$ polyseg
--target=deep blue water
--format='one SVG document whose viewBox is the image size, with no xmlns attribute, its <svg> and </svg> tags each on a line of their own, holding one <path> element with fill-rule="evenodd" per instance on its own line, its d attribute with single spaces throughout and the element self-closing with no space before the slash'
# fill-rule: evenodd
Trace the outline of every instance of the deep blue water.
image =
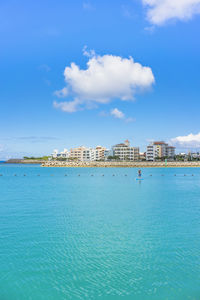
<svg viewBox="0 0 200 300">
<path fill-rule="evenodd" d="M 115 168 L 111 169 L 89 168 L 43 168 L 33 165 L 12 165 L 0 164 L 0 204 L 0 300 L 35 300 L 46 299 L 50 300 L 75 299 L 128 299 L 171 300 L 200 299 L 200 168 L 147 168 L 142 170 L 144 181 L 135 181 L 137 169 Z"/>
</svg>

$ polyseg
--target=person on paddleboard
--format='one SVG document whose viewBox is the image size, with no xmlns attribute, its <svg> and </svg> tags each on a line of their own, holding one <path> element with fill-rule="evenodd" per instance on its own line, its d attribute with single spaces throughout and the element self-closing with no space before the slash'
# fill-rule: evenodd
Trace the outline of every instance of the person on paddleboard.
<svg viewBox="0 0 200 300">
<path fill-rule="evenodd" d="M 139 169 L 138 172 L 138 177 L 141 177 L 142 173 L 141 174 L 141 169 Z"/>
</svg>

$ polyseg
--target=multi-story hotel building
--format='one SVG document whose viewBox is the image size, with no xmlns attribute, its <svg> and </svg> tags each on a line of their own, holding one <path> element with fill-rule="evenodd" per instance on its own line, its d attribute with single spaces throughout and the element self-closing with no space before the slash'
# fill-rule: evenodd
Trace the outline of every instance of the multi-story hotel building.
<svg viewBox="0 0 200 300">
<path fill-rule="evenodd" d="M 95 160 L 102 160 L 104 159 L 106 155 L 108 150 L 104 147 L 100 146 L 97 146 L 95 150 Z"/>
<path fill-rule="evenodd" d="M 166 152 L 167 155 L 166 156 L 170 158 L 174 158 L 175 154 L 175 147 L 171 146 L 168 146 L 167 149 L 167 154 Z"/>
<path fill-rule="evenodd" d="M 101 146 L 97 146 L 95 149 L 91 148 L 83 147 L 85 146 L 79 146 L 81 147 L 74 148 L 70 150 L 69 154 L 69 158 L 71 159 L 75 159 L 79 161 L 88 161 L 103 160 L 105 157 L 105 153 L 107 150 L 106 148 Z"/>
<path fill-rule="evenodd" d="M 94 153 L 90 150 L 92 150 L 91 148 L 87 148 L 83 146 L 81 146 L 76 148 L 70 149 L 70 153 L 69 158 L 74 159 L 80 161 L 90 161 L 94 160 Z"/>
<path fill-rule="evenodd" d="M 52 154 L 52 156 L 51 154 L 52 158 L 68 158 L 69 157 L 69 153 L 68 149 L 63 149 L 65 150 L 59 153 L 57 149 L 55 149 Z"/>
<path fill-rule="evenodd" d="M 119 160 L 128 160 L 135 161 L 139 160 L 139 147 L 130 147 L 130 143 L 127 139 L 124 143 L 121 143 L 116 145 L 112 147 L 113 153 L 114 156 L 119 157 Z"/>
<path fill-rule="evenodd" d="M 146 156 L 146 160 L 149 161 L 153 161 L 157 158 L 167 157 L 169 158 L 173 158 L 175 155 L 175 147 L 171 146 L 170 146 L 166 143 L 162 141 L 155 141 L 157 142 L 152 142 L 151 144 L 147 146 Z"/>
</svg>

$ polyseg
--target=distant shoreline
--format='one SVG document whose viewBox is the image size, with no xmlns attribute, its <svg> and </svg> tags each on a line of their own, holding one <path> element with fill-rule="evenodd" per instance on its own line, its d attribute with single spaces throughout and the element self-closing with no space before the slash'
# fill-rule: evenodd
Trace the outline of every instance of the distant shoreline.
<svg viewBox="0 0 200 300">
<path fill-rule="evenodd" d="M 3 163 L 8 164 L 42 164 L 46 162 L 43 160 L 38 160 L 26 159 L 28 160 L 20 159 L 10 159 L 8 160 L 3 162 Z"/>
</svg>

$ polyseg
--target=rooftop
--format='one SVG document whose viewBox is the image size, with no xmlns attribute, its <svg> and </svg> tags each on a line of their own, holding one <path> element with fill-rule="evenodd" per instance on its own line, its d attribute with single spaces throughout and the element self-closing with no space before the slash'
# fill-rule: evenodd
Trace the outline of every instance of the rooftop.
<svg viewBox="0 0 200 300">
<path fill-rule="evenodd" d="M 163 141 L 156 141 L 155 140 L 154 145 L 164 145 L 167 144 Z"/>
</svg>

